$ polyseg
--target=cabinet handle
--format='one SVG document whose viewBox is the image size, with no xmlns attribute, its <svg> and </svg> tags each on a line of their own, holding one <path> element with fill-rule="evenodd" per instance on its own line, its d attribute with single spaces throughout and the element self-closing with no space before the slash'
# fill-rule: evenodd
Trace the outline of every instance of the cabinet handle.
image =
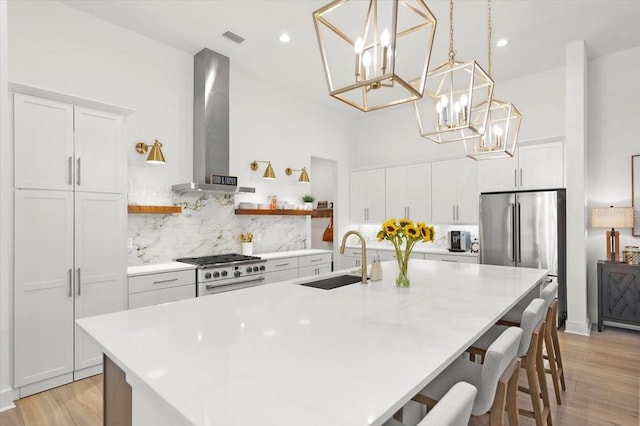
<svg viewBox="0 0 640 426">
<path fill-rule="evenodd" d="M 455 205 L 453 205 L 452 208 L 452 219 L 455 220 Z"/>
<path fill-rule="evenodd" d="M 69 268 L 68 273 L 69 288 L 68 293 L 68 297 L 72 297 L 73 293 L 72 289 L 73 283 L 72 285 L 73 279 L 72 274 L 73 276 L 72 268 Z"/>
<path fill-rule="evenodd" d="M 316 258 L 318 259 L 312 259 L 309 261 L 314 262 L 320 261 L 323 259 L 319 258 Z"/>
<path fill-rule="evenodd" d="M 78 287 L 77 294 L 79 297 L 81 294 L 81 270 L 82 269 L 78 268 L 77 272 L 78 280 L 77 278 L 77 283 Z"/>
<path fill-rule="evenodd" d="M 77 159 L 77 185 L 80 186 L 81 184 L 81 159 L 79 156 Z"/>
<path fill-rule="evenodd" d="M 275 267 L 282 267 L 290 265 L 290 263 L 286 263 L 282 264 L 276 264 Z"/>
<path fill-rule="evenodd" d="M 459 205 L 456 205 L 456 220 L 459 220 Z"/>
<path fill-rule="evenodd" d="M 456 263 L 459 261 L 447 259 L 441 259 L 441 261 L 446 262 L 451 262 Z"/>
<path fill-rule="evenodd" d="M 156 281 L 153 282 L 153 284 L 158 284 L 170 282 L 177 281 L 178 279 L 179 278 L 175 278 L 171 279 L 168 279 Z"/>
<path fill-rule="evenodd" d="M 356 265 L 354 266 L 359 267 L 361 266 L 361 262 L 360 260 L 356 260 Z"/>
<path fill-rule="evenodd" d="M 69 156 L 68 159 L 68 184 L 71 185 L 73 184 L 73 160 L 72 156 Z"/>
<path fill-rule="evenodd" d="M 523 170 L 524 169 L 520 168 L 520 185 L 522 188 L 523 184 Z"/>
<path fill-rule="evenodd" d="M 517 188 L 518 184 L 517 177 L 517 169 L 514 168 L 514 188 Z"/>
</svg>

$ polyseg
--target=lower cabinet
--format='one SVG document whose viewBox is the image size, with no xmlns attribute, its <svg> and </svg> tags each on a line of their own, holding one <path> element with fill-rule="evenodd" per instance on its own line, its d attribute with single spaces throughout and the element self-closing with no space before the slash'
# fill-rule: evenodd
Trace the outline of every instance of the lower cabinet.
<svg viewBox="0 0 640 426">
<path fill-rule="evenodd" d="M 457 255 L 445 254 L 439 254 L 425 253 L 425 260 L 432 260 L 452 262 L 467 263 L 479 263 L 479 256 L 475 255 L 455 254 Z"/>
<path fill-rule="evenodd" d="M 75 319 L 118 311 L 126 308 L 126 207 L 124 194 L 115 194 L 38 190 L 15 190 L 14 379 L 14 387 L 19 388 L 21 397 L 102 372 L 102 353 L 98 346 L 75 325 Z"/>
<path fill-rule="evenodd" d="M 196 270 L 185 270 L 181 271 L 164 272 L 133 276 L 129 277 L 129 309 L 158 304 L 171 302 L 184 299 L 196 297 Z"/>
<path fill-rule="evenodd" d="M 623 263 L 599 261 L 597 265 L 598 285 L 598 331 L 602 331 L 603 327 L 603 321 L 607 320 L 615 322 L 640 326 L 640 265 L 630 265 Z"/>
<path fill-rule="evenodd" d="M 332 256 L 331 253 L 323 253 L 319 254 L 306 256 L 302 256 L 298 259 L 299 265 L 298 274 L 300 278 L 309 276 L 318 275 L 331 272 L 332 269 L 331 264 L 331 260 Z"/>
<path fill-rule="evenodd" d="M 310 255 L 294 256 L 281 258 L 268 259 L 265 266 L 265 283 L 271 283 L 327 273 L 332 271 L 332 253 L 329 252 Z"/>
</svg>

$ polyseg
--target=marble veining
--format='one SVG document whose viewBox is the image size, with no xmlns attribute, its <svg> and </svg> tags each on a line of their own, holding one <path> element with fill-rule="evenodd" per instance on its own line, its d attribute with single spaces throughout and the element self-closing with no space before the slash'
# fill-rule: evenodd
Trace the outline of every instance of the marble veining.
<svg viewBox="0 0 640 426">
<path fill-rule="evenodd" d="M 173 202 L 183 208 L 182 214 L 172 215 L 140 214 L 129 214 L 128 219 L 128 236 L 130 243 L 128 254 L 128 266 L 152 263 L 167 262 L 179 257 L 202 256 L 221 253 L 241 252 L 240 232 L 252 232 L 254 236 L 254 253 L 307 249 L 307 224 L 308 216 L 235 216 L 234 196 L 218 194 L 185 193 L 174 195 Z"/>
</svg>

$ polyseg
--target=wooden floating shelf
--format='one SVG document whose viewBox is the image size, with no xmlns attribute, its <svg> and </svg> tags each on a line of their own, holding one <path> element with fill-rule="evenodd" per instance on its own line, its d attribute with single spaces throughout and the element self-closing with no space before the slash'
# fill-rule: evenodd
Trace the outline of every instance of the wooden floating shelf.
<svg viewBox="0 0 640 426">
<path fill-rule="evenodd" d="M 317 209 L 313 211 L 312 217 L 315 218 L 328 218 L 333 217 L 333 209 L 329 208 L 325 208 L 327 209 Z"/>
<path fill-rule="evenodd" d="M 162 206 L 140 205 L 128 205 L 128 213 L 141 214 L 177 214 L 182 213 L 182 206 Z"/>
<path fill-rule="evenodd" d="M 236 209 L 235 213 L 239 215 L 288 215 L 307 216 L 311 216 L 313 213 L 313 211 L 307 210 L 300 210 L 278 209 Z"/>
</svg>

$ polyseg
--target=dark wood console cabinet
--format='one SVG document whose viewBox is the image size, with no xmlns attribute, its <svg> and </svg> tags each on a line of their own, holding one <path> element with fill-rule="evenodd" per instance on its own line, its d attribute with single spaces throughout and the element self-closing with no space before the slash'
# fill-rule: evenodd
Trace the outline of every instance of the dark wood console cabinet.
<svg viewBox="0 0 640 426">
<path fill-rule="evenodd" d="M 598 331 L 602 331 L 604 320 L 640 326 L 640 265 L 629 265 L 624 263 L 604 261 L 600 260 L 597 265 L 598 285 Z"/>
</svg>

